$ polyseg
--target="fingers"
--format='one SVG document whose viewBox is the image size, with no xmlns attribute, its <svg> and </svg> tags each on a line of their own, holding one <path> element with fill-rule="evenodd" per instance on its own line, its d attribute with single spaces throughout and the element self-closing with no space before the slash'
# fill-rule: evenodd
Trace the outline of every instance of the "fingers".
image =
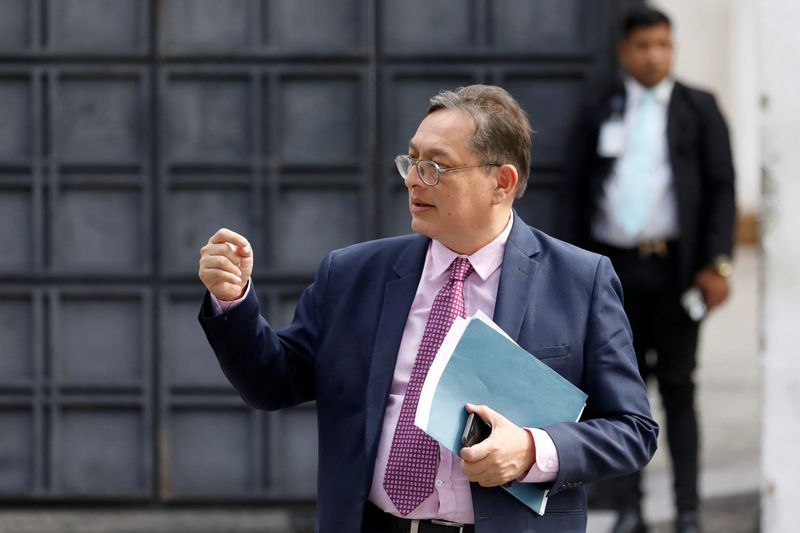
<svg viewBox="0 0 800 533">
<path fill-rule="evenodd" d="M 227 243 L 222 243 L 220 244 L 208 244 L 201 249 L 201 260 L 202 260 L 208 257 L 224 257 L 233 265 L 237 267 L 241 265 L 243 258 L 235 252 L 236 248 L 232 245 Z"/>
<path fill-rule="evenodd" d="M 227 257 L 219 255 L 210 255 L 202 258 L 200 264 L 200 269 L 218 269 L 233 274 L 241 280 L 242 270 Z"/>
<path fill-rule="evenodd" d="M 239 286 L 243 285 L 241 277 L 233 273 L 216 268 L 201 268 L 199 275 L 204 284 L 210 289 L 224 283 Z"/>
<path fill-rule="evenodd" d="M 483 420 L 492 427 L 494 426 L 500 416 L 497 412 L 485 405 L 475 405 L 468 403 L 464 406 L 467 412 L 476 414 Z"/>
<path fill-rule="evenodd" d="M 462 460 L 473 463 L 483 460 L 491 453 L 491 446 L 485 444 L 492 438 L 490 437 L 485 440 L 470 447 L 465 447 L 461 449 L 460 454 Z"/>
<path fill-rule="evenodd" d="M 711 310 L 723 303 L 728 297 L 730 288 L 728 279 L 718 274 L 715 270 L 710 267 L 706 267 L 698 272 L 695 277 L 694 282 L 701 290 L 708 309 Z"/>
<path fill-rule="evenodd" d="M 235 253 L 243 257 L 249 257 L 252 253 L 252 249 L 246 238 L 239 234 L 231 230 L 225 228 L 221 228 L 209 239 L 208 244 L 222 244 L 229 243 L 235 245 Z"/>
<path fill-rule="evenodd" d="M 473 463 L 466 461 L 462 457 L 461 464 L 461 469 L 470 481 L 476 481 L 484 478 L 489 467 L 487 462 L 483 462 Z"/>
<path fill-rule="evenodd" d="M 709 308 L 713 308 L 720 305 L 728 298 L 729 294 L 729 285 L 727 280 L 723 278 L 722 282 L 721 282 L 711 298 L 709 299 L 713 300 L 710 303 Z"/>
<path fill-rule="evenodd" d="M 462 470 L 469 481 L 478 483 L 482 486 L 487 487 L 499 486 L 515 479 L 515 477 L 509 470 L 504 468 L 488 457 L 476 463 L 472 463 L 462 460 L 461 465 Z"/>
</svg>

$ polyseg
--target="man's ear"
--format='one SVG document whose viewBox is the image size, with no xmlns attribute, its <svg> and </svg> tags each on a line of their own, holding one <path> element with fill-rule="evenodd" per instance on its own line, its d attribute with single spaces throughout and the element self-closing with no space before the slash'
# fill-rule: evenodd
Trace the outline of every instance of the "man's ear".
<svg viewBox="0 0 800 533">
<path fill-rule="evenodd" d="M 506 201 L 510 198 L 512 202 L 516 192 L 516 188 L 519 180 L 519 176 L 517 170 L 514 165 L 508 164 L 499 166 L 496 185 L 493 196 L 493 203 L 500 204 Z"/>
<path fill-rule="evenodd" d="M 628 57 L 629 53 L 629 47 L 626 40 L 621 42 L 617 44 L 617 57 L 620 63 L 627 72 Z"/>
</svg>

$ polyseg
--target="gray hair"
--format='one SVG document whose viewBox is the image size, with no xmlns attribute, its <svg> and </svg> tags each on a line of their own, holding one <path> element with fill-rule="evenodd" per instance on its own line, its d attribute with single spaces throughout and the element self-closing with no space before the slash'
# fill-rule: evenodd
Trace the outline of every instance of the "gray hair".
<svg viewBox="0 0 800 533">
<path fill-rule="evenodd" d="M 515 193 L 515 198 L 521 198 L 526 189 L 531 166 L 531 127 L 526 113 L 515 99 L 505 90 L 497 86 L 479 85 L 458 88 L 454 91 L 444 90 L 430 99 L 427 115 L 444 108 L 458 110 L 466 113 L 473 119 L 475 126 L 473 134 L 467 146 L 485 161 L 514 165 L 519 175 L 519 179 Z"/>
</svg>

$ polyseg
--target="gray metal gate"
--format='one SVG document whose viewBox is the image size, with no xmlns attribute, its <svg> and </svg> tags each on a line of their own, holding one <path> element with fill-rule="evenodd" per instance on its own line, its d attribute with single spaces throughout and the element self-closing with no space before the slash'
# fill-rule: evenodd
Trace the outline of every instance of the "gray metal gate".
<svg viewBox="0 0 800 533">
<path fill-rule="evenodd" d="M 307 500 L 314 496 L 316 467 L 315 412 L 312 405 L 272 414 L 248 410 L 224 379 L 195 319 L 202 292 L 196 273 L 198 250 L 215 228 L 225 225 L 248 235 L 257 253 L 256 281 L 264 311 L 278 327 L 289 322 L 295 301 L 325 251 L 359 241 L 409 231 L 404 188 L 391 163 L 421 120 L 427 98 L 439 90 L 476 82 L 500 84 L 517 96 L 529 112 L 536 131 L 530 191 L 517 208 L 528 221 L 548 230 L 556 217 L 553 201 L 567 129 L 580 97 L 613 68 L 613 24 L 623 0 L 0 0 L 0 371 L 0 500 Z"/>
</svg>

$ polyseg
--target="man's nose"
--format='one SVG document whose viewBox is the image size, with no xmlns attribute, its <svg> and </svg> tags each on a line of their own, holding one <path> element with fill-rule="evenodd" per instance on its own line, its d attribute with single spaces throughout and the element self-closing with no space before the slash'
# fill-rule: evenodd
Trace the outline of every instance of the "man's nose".
<svg viewBox="0 0 800 533">
<path fill-rule="evenodd" d="M 405 184 L 407 188 L 420 187 L 425 185 L 421 178 L 419 174 L 417 165 L 411 165 L 408 170 L 408 172 L 405 180 Z"/>
</svg>

